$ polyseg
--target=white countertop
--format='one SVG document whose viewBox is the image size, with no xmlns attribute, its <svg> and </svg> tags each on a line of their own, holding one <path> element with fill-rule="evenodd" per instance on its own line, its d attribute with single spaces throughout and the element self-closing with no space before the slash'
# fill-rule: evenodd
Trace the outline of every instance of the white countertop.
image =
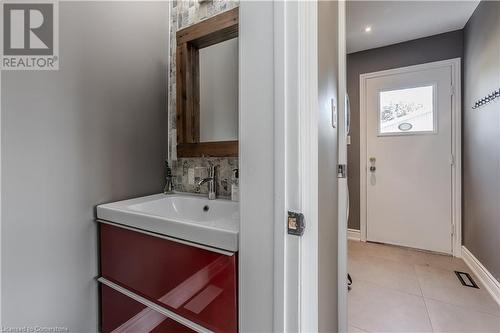
<svg viewBox="0 0 500 333">
<path fill-rule="evenodd" d="M 205 197 L 193 195 L 176 193 L 171 195 L 159 194 L 127 200 L 105 204 L 97 206 L 97 218 L 126 226 L 199 244 L 232 252 L 238 252 L 239 214 L 239 203 L 223 199 L 209 200 Z"/>
</svg>

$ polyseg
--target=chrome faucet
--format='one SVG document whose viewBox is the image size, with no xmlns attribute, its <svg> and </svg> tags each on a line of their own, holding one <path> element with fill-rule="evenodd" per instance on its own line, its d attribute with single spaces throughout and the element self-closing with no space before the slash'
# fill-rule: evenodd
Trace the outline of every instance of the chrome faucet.
<svg viewBox="0 0 500 333">
<path fill-rule="evenodd" d="M 217 185 L 216 179 L 216 175 L 215 171 L 216 167 L 212 165 L 210 165 L 207 170 L 208 170 L 208 177 L 207 177 L 203 179 L 198 182 L 198 186 L 205 184 L 203 183 L 207 183 L 208 187 L 208 200 L 212 200 L 216 199 L 216 183 Z"/>
<path fill-rule="evenodd" d="M 165 162 L 166 166 L 166 183 L 164 189 L 164 194 L 172 194 L 174 193 L 173 178 L 171 171 L 171 169 L 169 166 L 168 162 L 167 161 Z"/>
</svg>

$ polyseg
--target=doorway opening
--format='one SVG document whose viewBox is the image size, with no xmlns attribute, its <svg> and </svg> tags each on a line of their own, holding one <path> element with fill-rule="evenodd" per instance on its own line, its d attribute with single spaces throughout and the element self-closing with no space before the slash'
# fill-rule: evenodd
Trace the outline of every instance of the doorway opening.
<svg viewBox="0 0 500 333">
<path fill-rule="evenodd" d="M 486 123 L 480 124 L 471 107 L 482 96 L 469 78 L 494 92 L 495 86 L 476 59 L 491 61 L 500 67 L 500 60 L 487 52 L 487 41 L 472 43 L 480 26 L 486 32 L 499 26 L 497 21 L 487 19 L 488 12 L 498 20 L 500 15 L 500 6 L 482 2 L 429 2 L 347 1 L 346 24 L 346 69 L 350 127 L 347 139 L 348 226 L 338 234 L 348 237 L 347 264 L 349 290 L 340 286 L 339 294 L 347 293 L 346 327 L 348 332 L 500 332 L 500 283 L 494 274 L 500 267 L 490 259 L 493 255 L 477 245 L 476 240 L 462 239 L 462 229 L 487 217 L 475 209 L 477 203 L 471 198 L 479 194 L 480 177 L 465 169 L 475 151 L 466 147 L 474 146 L 482 152 L 480 135 L 476 131 L 481 129 L 494 130 Z M 486 231 L 468 228 L 474 237 L 488 238 Z M 493 233 L 496 229 L 488 221 L 478 222 Z M 466 247 L 475 246 L 475 252 L 487 261 L 483 263 Z M 496 177 L 496 171 L 483 168 L 492 177 Z M 470 193 L 462 189 L 462 181 L 469 186 Z M 490 159 L 498 155 L 496 151 L 489 151 Z M 469 215 L 461 211 L 468 209 Z"/>
</svg>

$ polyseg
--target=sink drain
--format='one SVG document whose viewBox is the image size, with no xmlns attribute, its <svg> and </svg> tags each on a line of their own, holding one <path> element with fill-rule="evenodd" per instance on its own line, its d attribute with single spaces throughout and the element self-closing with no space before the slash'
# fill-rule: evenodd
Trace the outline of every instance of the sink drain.
<svg viewBox="0 0 500 333">
<path fill-rule="evenodd" d="M 209 211 L 209 207 L 210 206 L 206 205 L 203 207 L 203 211 L 205 212 Z"/>
</svg>

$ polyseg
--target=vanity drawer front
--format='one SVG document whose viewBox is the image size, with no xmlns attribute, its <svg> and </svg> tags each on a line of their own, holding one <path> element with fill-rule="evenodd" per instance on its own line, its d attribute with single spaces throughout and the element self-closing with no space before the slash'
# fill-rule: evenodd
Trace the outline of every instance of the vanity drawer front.
<svg viewBox="0 0 500 333">
<path fill-rule="evenodd" d="M 194 333 L 194 331 L 158 312 L 157 312 L 109 287 L 101 284 L 101 324 L 103 333 L 113 332 L 154 333 Z"/>
<path fill-rule="evenodd" d="M 122 228 L 101 223 L 101 275 L 105 278 L 120 285 L 133 292 L 214 332 L 237 332 L 237 262 L 236 253 L 230 256 L 206 250 Z"/>
</svg>

